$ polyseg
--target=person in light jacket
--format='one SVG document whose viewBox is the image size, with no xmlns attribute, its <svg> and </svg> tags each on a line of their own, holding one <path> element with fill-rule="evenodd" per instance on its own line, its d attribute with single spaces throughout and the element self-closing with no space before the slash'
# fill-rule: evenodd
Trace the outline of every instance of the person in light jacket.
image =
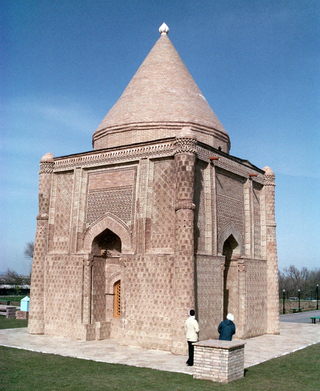
<svg viewBox="0 0 320 391">
<path fill-rule="evenodd" d="M 198 341 L 199 326 L 197 321 L 195 318 L 195 312 L 193 309 L 189 311 L 189 318 L 186 320 L 185 325 L 186 337 L 188 344 L 188 349 L 189 357 L 186 363 L 187 363 L 188 366 L 193 366 L 194 360 L 194 348 L 193 343 Z"/>
<path fill-rule="evenodd" d="M 229 313 L 224 321 L 221 322 L 218 327 L 218 331 L 220 335 L 219 338 L 219 340 L 223 340 L 230 341 L 232 340 L 232 336 L 234 335 L 236 331 L 235 324 L 233 323 L 234 317 L 231 313 Z"/>
</svg>

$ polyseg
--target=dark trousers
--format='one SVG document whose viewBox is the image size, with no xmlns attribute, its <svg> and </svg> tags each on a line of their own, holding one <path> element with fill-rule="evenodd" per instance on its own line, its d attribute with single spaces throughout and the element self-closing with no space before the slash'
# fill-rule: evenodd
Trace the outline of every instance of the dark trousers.
<svg viewBox="0 0 320 391">
<path fill-rule="evenodd" d="M 193 343 L 197 341 L 187 341 L 188 343 L 188 349 L 189 357 L 187 361 L 187 365 L 192 366 L 193 366 L 194 362 L 194 347 Z"/>
</svg>

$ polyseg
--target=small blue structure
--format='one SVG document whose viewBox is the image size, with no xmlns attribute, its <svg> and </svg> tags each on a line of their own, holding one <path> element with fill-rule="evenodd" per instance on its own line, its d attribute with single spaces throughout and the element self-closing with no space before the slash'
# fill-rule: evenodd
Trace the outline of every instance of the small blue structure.
<svg viewBox="0 0 320 391">
<path fill-rule="evenodd" d="M 26 297 L 24 297 L 21 301 L 20 311 L 24 311 L 29 312 L 29 305 L 30 299 L 27 295 Z"/>
</svg>

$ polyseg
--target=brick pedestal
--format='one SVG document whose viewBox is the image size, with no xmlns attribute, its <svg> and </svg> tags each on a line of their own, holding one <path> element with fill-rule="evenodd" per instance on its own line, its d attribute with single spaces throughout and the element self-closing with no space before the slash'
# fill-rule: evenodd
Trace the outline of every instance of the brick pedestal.
<svg viewBox="0 0 320 391">
<path fill-rule="evenodd" d="M 245 342 L 235 341 L 208 340 L 195 343 L 194 346 L 194 371 L 193 378 L 198 379 L 212 380 L 213 381 L 227 383 L 244 377 L 244 348 Z"/>
<path fill-rule="evenodd" d="M 16 319 L 23 320 L 28 319 L 29 312 L 27 311 L 16 311 Z"/>
<path fill-rule="evenodd" d="M 6 318 L 15 318 L 16 316 L 16 307 L 14 306 L 7 306 L 6 309 Z"/>
</svg>

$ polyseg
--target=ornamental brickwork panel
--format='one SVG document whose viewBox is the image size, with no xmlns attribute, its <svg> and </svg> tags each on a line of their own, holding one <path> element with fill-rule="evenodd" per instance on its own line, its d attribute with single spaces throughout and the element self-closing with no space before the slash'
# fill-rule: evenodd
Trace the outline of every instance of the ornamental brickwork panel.
<svg viewBox="0 0 320 391">
<path fill-rule="evenodd" d="M 174 209 L 175 191 L 175 168 L 173 160 L 167 160 L 165 161 L 159 161 L 154 164 L 154 174 L 152 192 L 151 238 L 151 248 L 156 249 L 174 249 L 174 223 L 175 213 Z"/>
<path fill-rule="evenodd" d="M 173 268 L 174 256 L 169 256 L 159 255 L 157 256 L 136 256 L 131 258 L 126 262 L 125 273 L 121 290 L 122 297 L 125 302 L 123 304 L 126 318 L 125 329 L 121 339 L 123 344 L 134 344 L 138 343 L 139 346 L 147 348 L 170 350 L 172 334 L 172 321 L 175 311 L 173 304 Z"/>
<path fill-rule="evenodd" d="M 247 296 L 247 326 L 246 324 L 248 335 L 245 337 L 248 338 L 266 333 L 267 315 L 267 266 L 265 261 L 251 261 L 246 261 L 246 274 Z"/>
<path fill-rule="evenodd" d="M 56 335 L 63 333 L 72 337 L 72 332 L 68 333 L 74 324 L 78 324 L 81 322 L 82 304 L 82 290 L 83 268 L 83 261 L 82 257 L 61 255 L 47 256 L 46 265 L 46 275 L 45 284 L 46 288 L 45 311 L 46 330 L 49 334 Z"/>
<path fill-rule="evenodd" d="M 118 217 L 127 224 L 130 225 L 131 224 L 132 214 L 133 190 L 131 186 L 131 188 L 120 188 L 112 190 L 96 191 L 91 191 L 88 197 L 87 212 L 87 224 L 89 225 L 100 218 L 107 212 L 111 212 Z"/>
<path fill-rule="evenodd" d="M 261 257 L 261 193 L 262 185 L 259 184 L 254 182 L 253 185 L 253 202 L 254 224 L 254 258 L 256 258 L 260 259 Z"/>
<path fill-rule="evenodd" d="M 93 312 L 92 317 L 93 321 L 97 322 L 101 321 L 105 321 L 106 317 L 106 293 L 105 295 L 106 287 L 105 268 L 106 260 L 102 258 L 95 257 L 93 262 L 92 279 L 92 310 Z"/>
<path fill-rule="evenodd" d="M 131 225 L 133 216 L 133 207 L 134 185 L 136 173 L 136 169 L 116 169 L 112 170 L 106 170 L 93 173 L 89 173 L 88 197 L 87 204 L 87 214 L 86 221 L 87 225 L 91 224 L 108 212 L 112 213 L 118 217 L 128 225 Z"/>
<path fill-rule="evenodd" d="M 200 321 L 200 336 L 201 340 L 208 339 L 218 339 L 219 335 L 217 329 L 220 322 L 223 318 L 223 303 L 222 299 L 223 285 L 222 270 L 221 266 L 224 261 L 224 257 L 215 257 L 196 255 L 196 273 L 197 279 L 196 286 L 198 303 L 197 304 L 197 317 Z"/>
<path fill-rule="evenodd" d="M 238 176 L 224 172 L 217 172 L 216 178 L 217 186 L 217 210 L 218 230 L 218 234 L 224 230 L 232 221 L 240 233 L 244 234 L 244 209 L 243 186 L 243 182 Z"/>
<path fill-rule="evenodd" d="M 52 221 L 50 221 L 49 235 L 50 239 L 50 250 L 61 253 L 68 253 L 70 248 L 71 215 L 72 197 L 73 191 L 74 177 L 73 173 L 67 173 L 63 174 L 58 174 L 54 175 L 54 185 L 53 190 L 52 203 L 54 206 L 54 228 L 52 225 Z"/>
<path fill-rule="evenodd" d="M 195 211 L 195 229 L 194 233 L 195 237 L 195 252 L 205 252 L 206 248 L 205 238 L 206 226 L 206 212 L 205 207 L 204 176 L 204 171 L 207 164 L 204 162 L 197 160 L 195 166 L 194 202 L 196 206 Z"/>
</svg>

